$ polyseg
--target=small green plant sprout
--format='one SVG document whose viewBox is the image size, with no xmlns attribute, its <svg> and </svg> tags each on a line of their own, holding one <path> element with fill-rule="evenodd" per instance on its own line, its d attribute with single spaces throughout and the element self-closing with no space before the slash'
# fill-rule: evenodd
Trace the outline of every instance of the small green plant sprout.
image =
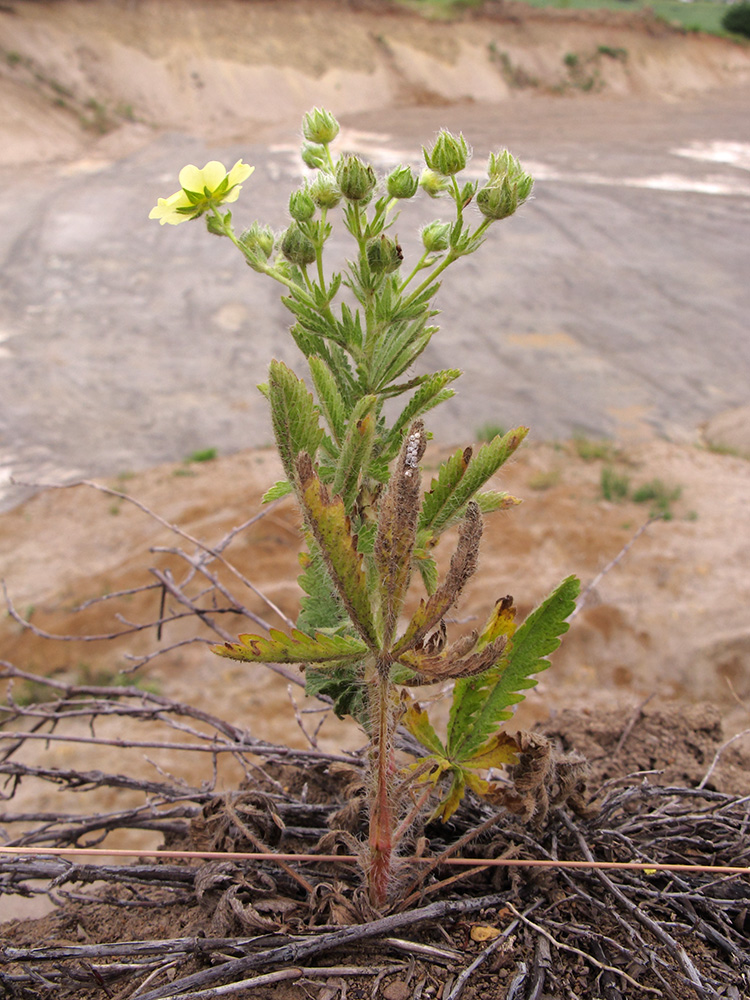
<svg viewBox="0 0 750 1000">
<path fill-rule="evenodd" d="M 208 447 L 210 448 L 200 449 L 192 452 L 185 458 L 185 463 L 203 463 L 213 461 L 218 456 L 218 450 L 214 447 Z"/>
<path fill-rule="evenodd" d="M 425 167 L 419 175 L 406 163 L 379 179 L 372 166 L 354 154 L 333 154 L 339 125 L 329 112 L 316 108 L 303 118 L 302 160 L 313 173 L 289 198 L 289 224 L 281 234 L 256 220 L 238 234 L 226 208 L 252 170 L 240 161 L 229 171 L 217 162 L 180 171 L 181 190 L 158 203 L 150 217 L 172 225 L 203 216 L 209 232 L 230 238 L 250 267 L 283 285 L 283 301 L 294 318 L 290 333 L 308 365 L 311 387 L 281 361 L 271 360 L 268 381 L 259 387 L 269 402 L 273 431 L 286 478 L 267 490 L 265 501 L 293 493 L 302 512 L 305 551 L 301 556 L 301 608 L 294 631 L 249 635 L 213 648 L 218 655 L 245 662 L 298 664 L 304 668 L 308 693 L 329 699 L 338 715 L 355 717 L 369 738 L 368 836 L 360 851 L 372 906 L 384 911 L 397 895 L 398 854 L 410 831 L 428 809 L 446 820 L 458 808 L 466 789 L 486 795 L 494 784 L 484 776 L 490 769 L 518 761 L 519 743 L 501 729 L 568 627 L 579 584 L 570 576 L 517 628 L 512 598 L 502 597 L 480 629 L 450 640 L 445 622 L 476 570 L 485 514 L 517 505 L 517 498 L 486 485 L 527 436 L 525 426 L 496 434 L 477 448 L 460 448 L 441 464 L 425 491 L 420 467 L 428 442 L 424 416 L 454 395 L 457 368 L 416 375 L 411 370 L 436 332 L 434 303 L 444 271 L 482 246 L 492 225 L 512 215 L 530 196 L 533 180 L 508 151 L 491 154 L 484 183 L 461 177 L 472 155 L 466 139 L 443 130 L 424 152 Z M 421 230 L 416 260 L 408 262 L 393 226 L 401 207 L 420 194 L 433 200 L 441 215 Z M 441 737 L 412 692 L 422 685 L 454 681 L 452 706 L 446 733 Z M 351 254 L 340 269 L 331 269 L 324 254 L 335 224 L 351 237 Z M 395 741 L 398 726 L 408 729 L 424 751 L 408 765 L 398 757 Z M 435 545 L 449 528 L 457 529 L 456 548 L 442 577 L 434 557 Z M 424 595 L 407 615 L 409 586 L 420 577 Z"/>
<path fill-rule="evenodd" d="M 612 441 L 604 438 L 589 438 L 582 434 L 576 434 L 573 438 L 573 446 L 578 457 L 587 462 L 602 461 L 611 461 L 614 455 L 615 450 Z"/>
<path fill-rule="evenodd" d="M 619 502 L 623 501 L 627 498 L 630 486 L 628 476 L 617 472 L 610 466 L 606 466 L 601 470 L 600 482 L 601 492 L 604 499 L 611 502 Z"/>
<path fill-rule="evenodd" d="M 666 520 L 671 520 L 673 516 L 671 505 L 682 496 L 682 487 L 669 487 L 662 480 L 657 478 L 644 484 L 633 491 L 631 499 L 638 503 L 651 503 L 650 515 L 654 517 L 660 516 Z"/>
<path fill-rule="evenodd" d="M 506 430 L 499 424 L 492 422 L 488 422 L 479 426 L 476 430 L 476 439 L 481 442 L 488 442 L 498 435 L 503 436 Z"/>
</svg>

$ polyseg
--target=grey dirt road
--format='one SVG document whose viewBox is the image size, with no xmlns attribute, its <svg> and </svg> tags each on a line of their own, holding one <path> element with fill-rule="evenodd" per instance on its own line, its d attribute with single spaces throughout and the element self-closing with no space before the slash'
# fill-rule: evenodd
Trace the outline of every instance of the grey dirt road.
<svg viewBox="0 0 750 1000">
<path fill-rule="evenodd" d="M 750 400 L 750 133 L 748 92 L 734 90 L 674 105 L 598 99 L 525 99 L 501 105 L 421 109 L 346 119 L 341 145 L 364 153 L 383 169 L 400 160 L 419 162 L 421 145 L 442 125 L 463 131 L 475 149 L 474 167 L 481 170 L 488 150 L 508 145 L 536 174 L 535 198 L 517 216 L 495 228 L 481 252 L 449 269 L 441 294 L 441 330 L 424 356 L 423 369 L 461 366 L 458 397 L 436 412 L 431 427 L 450 444 L 472 439 L 479 425 L 529 423 L 537 439 L 650 431 L 689 441 L 703 419 Z M 281 230 L 289 188 L 300 177 L 293 127 L 278 130 L 279 144 L 248 141 L 218 148 L 179 134 L 154 137 L 125 158 L 5 171 L 0 190 L 0 492 L 6 508 L 21 496 L 8 479 L 54 481 L 81 475 L 109 475 L 170 460 L 213 445 L 223 452 L 270 443 L 271 434 L 264 401 L 257 390 L 272 356 L 298 364 L 277 285 L 250 271 L 229 242 L 206 235 L 202 222 L 163 228 L 146 218 L 157 197 L 175 191 L 177 171 L 184 163 L 243 158 L 257 167 L 234 210 L 239 226 L 258 218 Z M 441 204 L 424 198 L 406 207 L 396 228 L 409 253 L 416 227 L 440 215 Z M 347 243 L 337 235 L 333 248 L 343 254 Z"/>
</svg>

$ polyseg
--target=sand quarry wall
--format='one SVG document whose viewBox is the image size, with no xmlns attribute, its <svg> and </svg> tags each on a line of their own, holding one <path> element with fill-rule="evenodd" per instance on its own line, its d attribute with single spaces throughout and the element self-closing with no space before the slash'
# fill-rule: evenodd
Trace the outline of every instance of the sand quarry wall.
<svg viewBox="0 0 750 1000">
<path fill-rule="evenodd" d="M 342 114 L 405 104 L 462 101 L 502 101 L 535 91 L 573 95 L 590 90 L 674 99 L 699 91 L 750 80 L 750 46 L 671 28 L 648 14 L 534 10 L 521 4 L 490 3 L 454 22 L 429 21 L 378 0 L 110 0 L 11 0 L 0 5 L 0 140 L 0 164 L 78 155 L 93 133 L 121 124 L 148 126 L 228 139 L 253 127 L 260 140 L 282 122 L 296 121 L 314 103 Z M 81 135 L 81 123 L 91 126 L 88 137 Z"/>
</svg>

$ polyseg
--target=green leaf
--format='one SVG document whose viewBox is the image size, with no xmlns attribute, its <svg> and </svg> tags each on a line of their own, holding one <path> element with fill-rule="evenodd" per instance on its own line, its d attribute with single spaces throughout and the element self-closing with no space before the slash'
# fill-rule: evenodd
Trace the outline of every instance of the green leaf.
<svg viewBox="0 0 750 1000">
<path fill-rule="evenodd" d="M 457 450 L 446 462 L 442 463 L 438 470 L 437 477 L 432 480 L 430 491 L 425 494 L 418 528 L 432 530 L 442 511 L 450 502 L 458 487 L 467 469 L 472 456 L 472 448 L 466 448 Z"/>
<path fill-rule="evenodd" d="M 425 498 L 419 525 L 420 531 L 438 535 L 462 516 L 464 507 L 520 445 L 528 432 L 528 428 L 519 427 L 502 436 L 498 435 L 490 442 L 481 446 L 474 455 L 469 448 L 462 452 L 457 452 L 441 468 L 430 492 Z"/>
<path fill-rule="evenodd" d="M 303 572 L 298 576 L 298 583 L 306 595 L 300 601 L 301 609 L 297 619 L 297 628 L 312 635 L 316 629 L 335 629 L 347 621 L 346 612 L 331 579 L 319 550 L 314 540 L 310 537 L 307 542 L 312 554 L 300 553 L 299 560 Z"/>
<path fill-rule="evenodd" d="M 348 428 L 343 440 L 331 489 L 333 493 L 341 495 L 348 514 L 352 509 L 358 492 L 360 472 L 368 465 L 375 438 L 375 413 L 378 401 L 375 395 L 367 395 L 360 400 L 348 420 Z"/>
<path fill-rule="evenodd" d="M 425 379 L 411 398 L 389 432 L 385 446 L 384 454 L 389 461 L 396 453 L 399 447 L 404 430 L 416 419 L 443 401 L 455 395 L 454 390 L 446 388 L 448 384 L 458 378 L 461 373 L 459 369 L 450 369 L 432 374 Z"/>
<path fill-rule="evenodd" d="M 303 451 L 314 458 L 324 434 L 318 420 L 318 410 L 304 383 L 284 363 L 274 360 L 270 364 L 269 389 L 272 422 L 278 451 L 288 479 L 293 483 L 297 482 L 296 465 L 297 456 Z"/>
<path fill-rule="evenodd" d="M 287 480 L 282 480 L 276 482 L 273 486 L 268 489 L 263 496 L 261 502 L 264 504 L 281 498 L 288 495 L 293 491 L 293 484 Z"/>
<path fill-rule="evenodd" d="M 361 556 L 357 549 L 357 541 L 351 530 L 351 523 L 340 496 L 331 497 L 314 470 L 308 455 L 301 454 L 297 463 L 297 473 L 299 484 L 299 498 L 305 514 L 306 523 L 314 536 L 333 582 L 355 628 L 370 648 L 376 650 L 378 646 L 377 634 Z"/>
<path fill-rule="evenodd" d="M 271 628 L 268 639 L 252 634 L 239 635 L 237 643 L 227 643 L 211 647 L 213 652 L 223 657 L 257 663 L 299 663 L 314 662 L 320 664 L 332 662 L 339 666 L 343 661 L 360 661 L 368 648 L 362 641 L 352 637 L 325 634 L 318 631 L 312 637 L 297 629 L 292 630 L 291 635 Z"/>
<path fill-rule="evenodd" d="M 520 692 L 535 686 L 537 681 L 530 676 L 549 668 L 548 656 L 560 646 L 560 637 L 570 628 L 566 620 L 573 612 L 580 585 L 576 577 L 572 576 L 565 579 L 551 595 L 536 609 L 516 631 L 508 643 L 499 663 L 480 676 L 462 679 L 456 682 L 448 729 L 448 748 L 451 755 L 457 754 L 464 758 L 474 753 L 495 731 L 498 724 L 512 717 L 510 707 L 525 698 Z"/>
<path fill-rule="evenodd" d="M 474 498 L 478 504 L 480 509 L 484 514 L 509 509 L 522 503 L 522 500 L 506 492 L 496 491 L 484 491 L 476 494 Z"/>
<path fill-rule="evenodd" d="M 343 719 L 348 715 L 352 717 L 366 729 L 368 721 L 366 691 L 357 665 L 349 664 L 324 671 L 310 666 L 305 670 L 306 692 L 309 696 L 329 697 L 333 703 L 333 709 L 338 718 Z"/>
<path fill-rule="evenodd" d="M 434 593 L 438 584 L 438 571 L 436 562 L 432 557 L 426 554 L 417 554 L 415 551 L 414 558 L 415 564 L 422 578 L 422 581 L 428 596 Z"/>
<path fill-rule="evenodd" d="M 346 428 L 345 403 L 329 365 L 318 356 L 314 355 L 308 358 L 308 363 L 321 409 L 335 441 L 340 445 L 343 439 Z"/>
</svg>

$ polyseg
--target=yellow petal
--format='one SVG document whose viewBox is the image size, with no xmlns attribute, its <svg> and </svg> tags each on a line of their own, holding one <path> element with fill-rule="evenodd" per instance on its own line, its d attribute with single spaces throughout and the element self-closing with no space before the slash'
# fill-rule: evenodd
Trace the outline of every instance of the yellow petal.
<svg viewBox="0 0 750 1000">
<path fill-rule="evenodd" d="M 210 192 L 215 191 L 228 175 L 225 167 L 220 161 L 211 161 L 204 166 L 202 172 L 203 182 L 199 191 L 202 192 L 204 187 Z"/>
<path fill-rule="evenodd" d="M 236 201 L 239 196 L 241 189 L 242 185 L 238 185 L 230 189 L 228 193 L 221 199 L 222 203 L 230 203 Z"/>
<path fill-rule="evenodd" d="M 189 220 L 191 216 L 175 211 L 179 208 L 191 206 L 190 201 L 182 190 L 171 195 L 165 199 L 158 199 L 157 205 L 149 212 L 149 219 L 158 219 L 161 225 L 168 224 L 175 225 Z"/>
<path fill-rule="evenodd" d="M 234 165 L 229 172 L 228 177 L 230 186 L 243 183 L 253 172 L 256 167 L 245 164 L 240 158 Z"/>
<path fill-rule="evenodd" d="M 204 184 L 202 171 L 194 165 L 190 164 L 182 168 L 179 174 L 179 183 L 183 189 L 198 193 L 202 193 Z"/>
</svg>

